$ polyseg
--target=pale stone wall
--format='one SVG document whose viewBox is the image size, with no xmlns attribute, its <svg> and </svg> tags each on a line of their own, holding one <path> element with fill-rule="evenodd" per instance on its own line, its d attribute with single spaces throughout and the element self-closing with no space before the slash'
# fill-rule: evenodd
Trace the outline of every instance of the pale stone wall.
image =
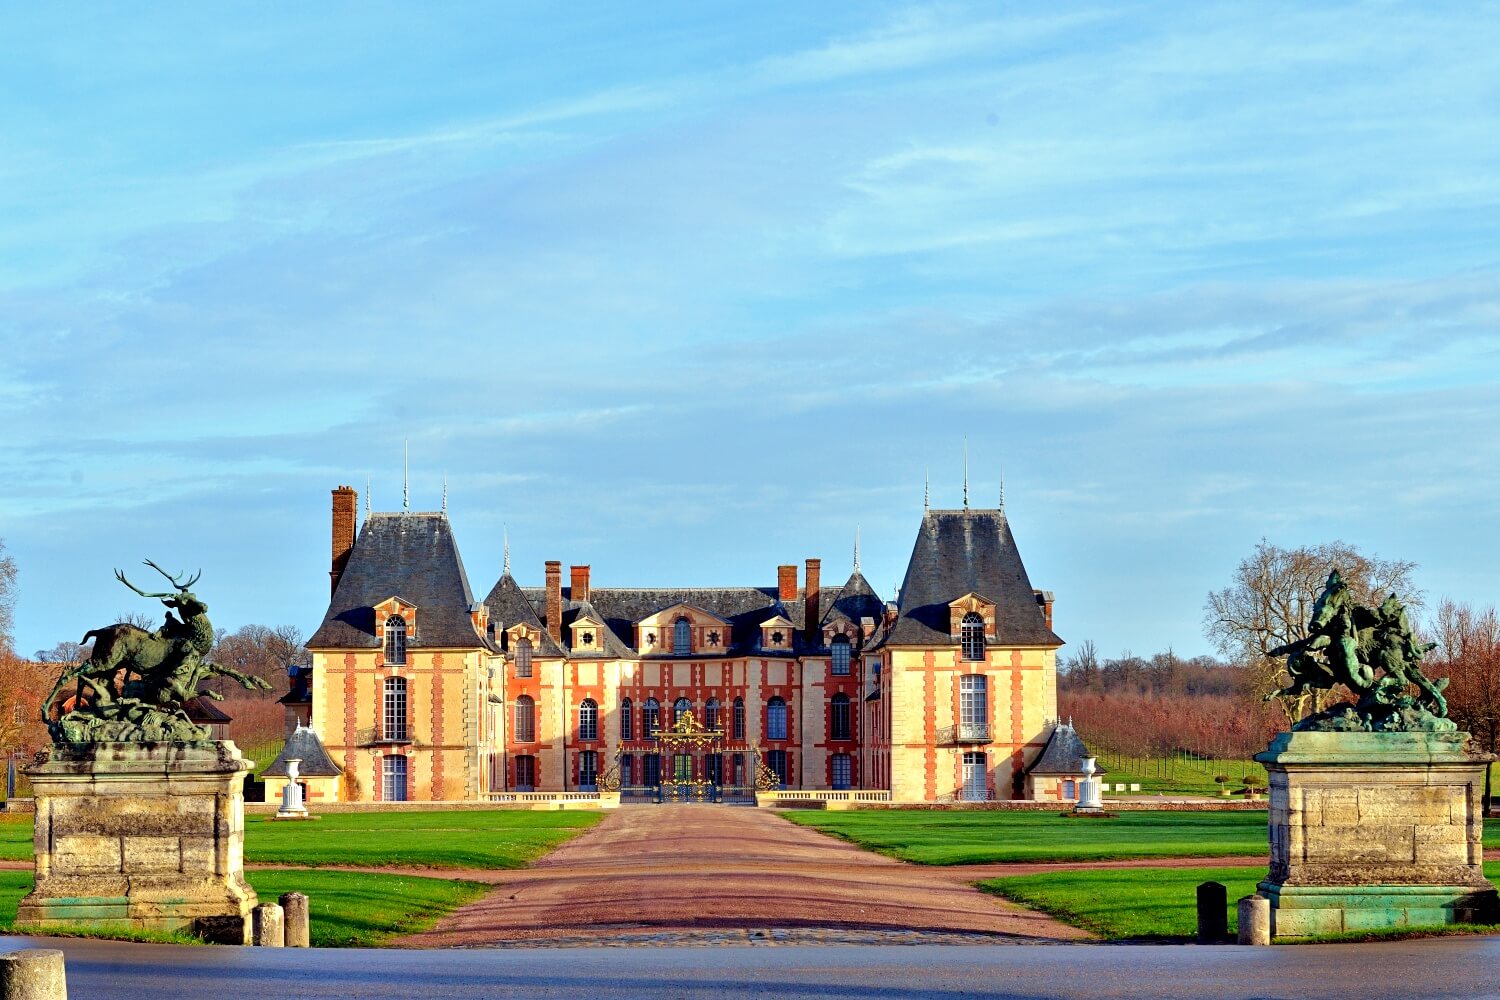
<svg viewBox="0 0 1500 1000">
<path fill-rule="evenodd" d="M 1487 755 L 1468 755 L 1463 748 L 1466 733 L 1324 733 L 1283 733 L 1259 759 L 1266 765 L 1270 779 L 1270 873 L 1259 889 L 1272 900 L 1274 934 L 1285 937 L 1406 925 L 1437 924 L 1478 919 L 1480 912 L 1496 915 L 1494 891 L 1483 875 L 1483 818 L 1480 806 Z"/>
<path fill-rule="evenodd" d="M 988 650 L 985 661 L 964 661 L 957 646 L 930 648 L 891 648 L 887 653 L 884 684 L 886 697 L 891 699 L 890 763 L 893 800 L 910 802 L 931 801 L 958 796 L 962 783 L 963 752 L 984 752 L 991 794 L 998 799 L 1015 798 L 1015 776 L 1034 760 L 1044 746 L 1049 722 L 1056 718 L 1056 651 L 1046 648 L 999 648 Z M 986 676 L 990 737 L 989 742 L 959 745 L 942 737 L 959 723 L 959 678 L 969 672 Z"/>
<path fill-rule="evenodd" d="M 165 744 L 91 743 L 73 752 L 55 751 L 50 761 L 29 769 L 36 805 L 34 829 L 35 889 L 20 902 L 16 927 L 40 932 L 79 922 L 122 922 L 141 929 L 190 929 L 213 940 L 248 944 L 249 915 L 258 901 L 242 875 L 244 813 L 241 783 L 250 766 L 230 741 L 199 748 Z"/>
</svg>

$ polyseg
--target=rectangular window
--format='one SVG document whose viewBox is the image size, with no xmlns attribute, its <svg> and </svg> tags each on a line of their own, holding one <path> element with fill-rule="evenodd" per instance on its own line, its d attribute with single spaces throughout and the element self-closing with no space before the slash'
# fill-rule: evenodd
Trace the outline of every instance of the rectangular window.
<svg viewBox="0 0 1500 1000">
<path fill-rule="evenodd" d="M 383 765 L 382 800 L 395 802 L 407 800 L 407 761 L 404 756 L 390 755 L 384 758 Z"/>
<path fill-rule="evenodd" d="M 597 791 L 597 751 L 580 751 L 579 760 L 579 790 L 584 791 Z"/>
<path fill-rule="evenodd" d="M 536 757 L 529 755 L 523 755 L 515 758 L 515 772 L 516 778 L 515 791 L 530 792 L 535 790 L 536 778 Z"/>
<path fill-rule="evenodd" d="M 679 783 L 687 783 L 692 781 L 692 760 L 691 755 L 684 753 L 674 754 L 674 782 Z"/>
<path fill-rule="evenodd" d="M 722 755 L 718 753 L 708 753 L 705 758 L 706 780 L 715 785 L 723 785 L 723 762 Z"/>
<path fill-rule="evenodd" d="M 852 757 L 848 754 L 840 753 L 832 755 L 831 762 L 832 789 L 837 790 L 846 790 L 851 787 L 852 777 Z"/>
<path fill-rule="evenodd" d="M 829 739 L 834 740 L 851 740 L 851 703 L 847 696 L 840 694 L 834 697 L 830 704 L 830 728 Z"/>
<path fill-rule="evenodd" d="M 765 757 L 766 766 L 777 776 L 780 786 L 784 788 L 789 784 L 789 769 L 788 756 L 786 750 L 767 750 Z"/>
<path fill-rule="evenodd" d="M 621 741 L 627 741 L 633 740 L 633 709 L 630 700 L 626 699 L 622 704 L 620 712 L 621 726 Z"/>
<path fill-rule="evenodd" d="M 745 707 L 743 699 L 736 698 L 733 707 L 733 734 L 732 738 L 736 741 L 741 742 L 745 741 Z"/>
<path fill-rule="evenodd" d="M 965 752 L 963 756 L 963 780 L 962 797 L 964 801 L 984 801 L 988 798 L 986 758 L 984 752 Z"/>
<path fill-rule="evenodd" d="M 960 739 L 988 741 L 987 698 L 987 678 L 983 675 L 964 675 L 960 680 Z"/>
<path fill-rule="evenodd" d="M 405 678 L 386 678 L 384 685 L 384 739 L 388 741 L 405 741 L 407 737 L 407 683 Z"/>
<path fill-rule="evenodd" d="M 659 755 L 652 753 L 643 758 L 643 784 L 647 786 L 656 786 L 660 784 L 661 759 Z"/>
<path fill-rule="evenodd" d="M 767 721 L 766 738 L 772 740 L 786 740 L 788 729 L 787 707 L 784 700 L 779 697 L 773 697 L 767 704 Z"/>
<path fill-rule="evenodd" d="M 840 636 L 833 641 L 831 648 L 831 674 L 837 676 L 846 676 L 850 675 L 851 655 L 851 645 L 846 637 Z"/>
<path fill-rule="evenodd" d="M 634 755 L 626 754 L 620 758 L 620 782 L 622 788 L 627 788 L 634 785 Z"/>
</svg>

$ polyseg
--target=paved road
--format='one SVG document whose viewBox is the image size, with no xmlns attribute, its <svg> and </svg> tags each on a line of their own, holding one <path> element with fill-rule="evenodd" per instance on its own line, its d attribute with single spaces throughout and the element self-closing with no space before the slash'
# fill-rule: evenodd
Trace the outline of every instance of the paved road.
<svg viewBox="0 0 1500 1000">
<path fill-rule="evenodd" d="M 441 921 L 433 930 L 397 942 L 406 947 L 472 947 L 505 942 L 651 933 L 675 942 L 677 932 L 744 932 L 775 928 L 797 930 L 800 941 L 842 942 L 853 932 L 866 932 L 872 941 L 911 931 L 963 936 L 983 935 L 1020 942 L 1086 938 L 1084 932 L 977 890 L 939 868 L 907 864 L 863 850 L 759 809 L 686 806 L 624 807 L 524 870 L 494 873 L 495 891 Z M 813 931 L 837 933 L 840 937 L 808 937 Z"/>
<path fill-rule="evenodd" d="M 391 998 L 410 1000 L 509 998 L 722 1000 L 728 998 L 842 998 L 846 1000 L 952 1000 L 959 997 L 1096 1000 L 1150 997 L 1170 1000 L 1260 1000 L 1283 997 L 1310 1000 L 1460 1000 L 1500 996 L 1493 971 L 1500 961 L 1500 940 L 1480 938 L 1337 946 L 1286 946 L 1270 948 L 1075 945 L 1028 947 L 774 947 L 462 950 L 446 952 L 200 948 L 73 940 L 41 942 L 9 937 L 0 949 L 34 944 L 65 949 L 71 1000 L 245 1000 Z"/>
</svg>

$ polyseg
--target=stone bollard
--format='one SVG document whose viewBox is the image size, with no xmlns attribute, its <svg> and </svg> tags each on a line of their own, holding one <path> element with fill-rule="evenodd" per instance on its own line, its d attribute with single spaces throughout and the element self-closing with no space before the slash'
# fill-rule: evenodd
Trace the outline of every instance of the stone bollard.
<svg viewBox="0 0 1500 1000">
<path fill-rule="evenodd" d="M 54 949 L 27 949 L 0 955 L 0 1000 L 66 1000 L 67 996 L 63 951 Z"/>
<path fill-rule="evenodd" d="M 291 948 L 310 948 L 309 900 L 306 895 L 299 893 L 285 893 L 278 898 L 284 915 L 284 938 L 285 946 Z"/>
<path fill-rule="evenodd" d="M 1257 895 L 1242 897 L 1238 902 L 1238 943 L 1242 945 L 1268 946 L 1272 943 L 1270 899 Z"/>
<path fill-rule="evenodd" d="M 285 947 L 284 918 L 282 907 L 271 902 L 255 906 L 253 913 L 252 945 L 263 947 Z"/>
<path fill-rule="evenodd" d="M 1227 891 L 1225 886 L 1215 881 L 1210 881 L 1198 885 L 1196 892 L 1197 920 L 1197 939 L 1199 944 L 1210 944 L 1222 942 L 1228 938 L 1227 903 Z"/>
</svg>

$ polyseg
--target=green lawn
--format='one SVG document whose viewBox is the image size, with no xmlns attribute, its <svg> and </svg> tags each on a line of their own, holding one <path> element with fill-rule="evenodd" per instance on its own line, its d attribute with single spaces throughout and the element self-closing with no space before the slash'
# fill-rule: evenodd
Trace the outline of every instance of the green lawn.
<svg viewBox="0 0 1500 1000">
<path fill-rule="evenodd" d="M 388 938 L 423 930 L 454 909 L 482 896 L 488 887 L 474 882 L 379 874 L 321 871 L 268 870 L 248 872 L 246 877 L 263 902 L 274 902 L 281 893 L 299 891 L 309 896 L 311 940 L 315 947 L 358 947 L 379 945 Z M 31 889 L 31 872 L 0 871 L 0 929 L 10 930 L 15 921 L 18 901 Z M 186 934 L 140 933 L 106 925 L 88 936 L 141 940 L 193 942 Z"/>
<path fill-rule="evenodd" d="M 31 814 L 0 813 L 0 859 L 9 860 L 30 861 L 33 856 L 33 818 Z"/>
<path fill-rule="evenodd" d="M 878 852 L 916 863 L 942 865 L 1000 862 L 1089 860 L 1186 856 L 1209 857 L 1264 854 L 1267 849 L 1267 817 L 1263 811 L 1209 812 L 1125 811 L 1113 819 L 1070 819 L 1053 812 L 872 810 L 839 812 L 801 811 L 783 813 L 789 820 L 821 830 Z"/>
<path fill-rule="evenodd" d="M 1257 882 L 1267 874 L 1264 866 L 1238 867 L 1099 869 L 1016 876 L 979 882 L 980 888 L 1042 911 L 1111 940 L 1150 938 L 1182 939 L 1196 936 L 1196 886 L 1205 881 L 1218 881 L 1226 887 L 1230 934 L 1237 930 L 1236 900 L 1253 893 Z M 1484 872 L 1492 880 L 1500 876 L 1500 863 L 1486 863 Z M 1345 935 L 1352 940 L 1372 935 Z"/>
<path fill-rule="evenodd" d="M 475 882 L 379 874 L 299 870 L 261 870 L 246 872 L 246 877 L 263 902 L 273 902 L 284 892 L 301 892 L 309 897 L 311 941 L 314 947 L 367 947 L 380 945 L 390 937 L 417 932 L 433 925 L 444 915 L 484 895 L 489 887 Z"/>
<path fill-rule="evenodd" d="M 454 810 L 442 811 L 324 813 L 314 822 L 272 822 L 268 816 L 246 817 L 245 861 L 309 866 L 326 865 L 458 867 L 513 869 L 522 867 L 599 822 L 603 814 L 589 811 Z"/>
<path fill-rule="evenodd" d="M 1109 787 L 1106 797 L 1144 797 L 1157 794 L 1172 795 L 1218 796 L 1225 786 L 1234 793 L 1243 787 L 1243 778 L 1250 775 L 1258 778 L 1264 787 L 1266 773 L 1263 766 L 1251 760 L 1231 759 L 1207 760 L 1180 755 L 1166 758 L 1140 758 L 1104 753 L 1099 761 L 1107 770 L 1102 779 Z M 1116 783 L 1139 783 L 1143 789 L 1137 793 L 1118 793 L 1113 790 Z M 1232 779 L 1223 786 L 1213 780 L 1220 773 Z"/>
</svg>

